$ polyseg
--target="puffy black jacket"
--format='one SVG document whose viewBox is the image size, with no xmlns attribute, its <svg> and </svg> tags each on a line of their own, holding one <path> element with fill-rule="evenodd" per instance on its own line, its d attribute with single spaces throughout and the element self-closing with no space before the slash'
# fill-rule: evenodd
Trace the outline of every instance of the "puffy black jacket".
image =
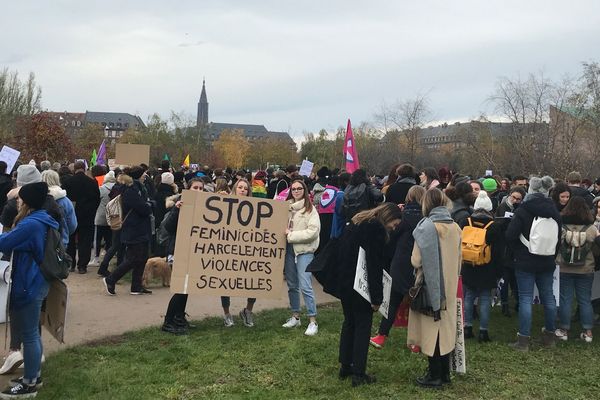
<svg viewBox="0 0 600 400">
<path fill-rule="evenodd" d="M 551 218 L 555 220 L 559 226 L 558 235 L 558 243 L 560 243 L 561 227 L 561 220 L 560 215 L 552 200 L 541 194 L 528 194 L 526 200 L 517 208 L 505 234 L 507 245 L 513 249 L 514 263 L 514 268 L 533 273 L 554 270 L 556 265 L 555 259 L 555 255 L 543 256 L 531 254 L 525 246 L 521 242 L 519 238 L 522 233 L 526 239 L 528 239 L 533 221 L 535 217 Z"/>
<path fill-rule="evenodd" d="M 392 278 L 392 289 L 404 296 L 414 284 L 415 279 L 414 274 L 414 267 L 412 266 L 411 259 L 414 242 L 413 232 L 419 222 L 422 218 L 421 206 L 416 203 L 410 202 L 405 207 L 402 216 L 402 220 L 396 231 L 398 238 L 396 243 L 395 250 L 391 263 L 390 270 L 390 274 Z"/>
<path fill-rule="evenodd" d="M 121 196 L 123 216 L 123 223 L 121 233 L 121 242 L 125 244 L 135 244 L 151 241 L 151 226 L 150 217 L 152 210 L 150 203 L 146 199 L 144 193 L 145 191 L 142 185 L 138 180 L 134 180 L 132 185 L 125 188 Z"/>
<path fill-rule="evenodd" d="M 339 256 L 340 260 L 339 271 L 339 292 L 342 298 L 353 296 L 355 292 L 353 288 L 359 250 L 359 246 L 365 249 L 369 289 L 371 300 L 371 304 L 380 305 L 383 300 L 383 284 L 382 282 L 385 256 L 386 234 L 384 226 L 376 221 L 371 222 L 364 222 L 358 225 L 351 224 L 347 226 L 340 241 Z"/>
<path fill-rule="evenodd" d="M 172 185 L 160 183 L 158 187 L 154 198 L 156 206 L 154 210 L 154 214 L 157 227 L 159 226 L 163 219 L 167 211 L 166 204 L 166 200 L 167 198 L 176 194 L 176 188 Z"/>
</svg>

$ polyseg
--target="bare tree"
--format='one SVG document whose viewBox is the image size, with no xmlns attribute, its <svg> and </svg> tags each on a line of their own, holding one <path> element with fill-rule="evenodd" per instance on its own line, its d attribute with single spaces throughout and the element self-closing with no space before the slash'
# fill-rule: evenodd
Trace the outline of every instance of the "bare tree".
<svg viewBox="0 0 600 400">
<path fill-rule="evenodd" d="M 375 114 L 375 118 L 380 127 L 383 127 L 386 135 L 393 130 L 399 130 L 403 136 L 408 158 L 411 163 L 415 162 L 419 148 L 419 142 L 420 132 L 423 126 L 429 122 L 431 114 L 428 98 L 426 94 L 417 94 L 414 98 L 405 100 L 399 100 L 392 105 L 388 105 L 383 101 L 379 111 Z"/>
</svg>

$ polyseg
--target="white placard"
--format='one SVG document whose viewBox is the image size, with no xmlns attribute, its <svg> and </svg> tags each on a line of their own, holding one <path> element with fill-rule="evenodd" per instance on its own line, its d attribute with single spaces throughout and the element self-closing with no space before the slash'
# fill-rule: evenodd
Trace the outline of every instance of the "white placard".
<svg viewBox="0 0 600 400">
<path fill-rule="evenodd" d="M 299 173 L 300 176 L 304 176 L 309 177 L 313 169 L 314 163 L 307 160 L 303 160 L 301 166 Z"/>
<path fill-rule="evenodd" d="M 5 161 L 7 165 L 6 173 L 11 175 L 12 170 L 20 155 L 20 152 L 8 146 L 4 145 L 0 151 L 0 160 Z"/>
<path fill-rule="evenodd" d="M 367 266 L 366 263 L 366 251 L 360 246 L 357 262 L 356 274 L 353 289 L 369 302 L 371 302 L 369 290 Z M 392 280 L 391 276 L 383 269 L 383 300 L 379 308 L 379 312 L 388 320 L 389 304 L 391 294 Z"/>
<path fill-rule="evenodd" d="M 485 176 L 492 176 L 493 174 L 492 175 L 492 170 L 486 170 L 485 172 Z"/>
<path fill-rule="evenodd" d="M 462 298 L 457 297 L 457 310 L 456 308 L 457 321 L 456 340 L 455 349 L 453 350 L 452 357 L 450 357 L 450 364 L 451 369 L 457 373 L 464 374 L 466 373 L 466 351 L 464 335 L 463 320 L 463 307 Z"/>
<path fill-rule="evenodd" d="M 553 276 L 553 294 L 555 298 L 556 303 L 556 307 L 559 307 L 560 291 L 560 268 L 557 264 Z M 534 283 L 533 304 L 541 304 L 541 300 L 539 296 L 539 292 L 537 287 Z"/>
</svg>

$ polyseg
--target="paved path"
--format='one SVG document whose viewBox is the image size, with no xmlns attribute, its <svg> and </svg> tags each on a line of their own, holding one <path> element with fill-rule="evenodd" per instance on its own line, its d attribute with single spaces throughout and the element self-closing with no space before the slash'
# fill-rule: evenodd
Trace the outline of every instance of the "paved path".
<svg viewBox="0 0 600 400">
<path fill-rule="evenodd" d="M 84 275 L 72 273 L 67 280 L 70 293 L 64 344 L 60 344 L 44 330 L 42 333 L 44 345 L 44 353 L 47 355 L 60 350 L 105 337 L 120 334 L 129 331 L 162 324 L 167 305 L 171 297 L 170 288 L 161 288 L 159 282 L 151 286 L 152 295 L 133 296 L 129 294 L 129 282 L 123 282 L 116 287 L 117 296 L 107 296 L 102 280 L 97 274 L 97 268 L 88 268 L 88 273 Z M 187 311 L 191 319 L 197 320 L 210 316 L 223 315 L 219 297 L 190 296 L 187 305 Z M 254 311 L 267 309 L 288 307 L 287 288 L 284 282 L 280 299 L 258 299 Z M 241 323 L 237 314 L 245 305 L 246 300 L 242 298 L 231 298 L 231 311 L 237 323 Z M 336 299 L 322 292 L 321 286 L 315 280 L 314 287 L 318 303 L 335 301 Z M 0 385 L 6 381 L 0 375 Z M 0 324 L 0 329 L 4 330 L 4 324 Z"/>
</svg>

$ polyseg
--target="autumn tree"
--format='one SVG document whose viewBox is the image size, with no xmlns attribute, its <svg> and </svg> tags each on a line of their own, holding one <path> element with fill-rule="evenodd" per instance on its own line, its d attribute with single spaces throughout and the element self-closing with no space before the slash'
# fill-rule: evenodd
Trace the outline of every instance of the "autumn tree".
<svg viewBox="0 0 600 400">
<path fill-rule="evenodd" d="M 213 147 L 221 156 L 226 166 L 236 169 L 241 168 L 246 165 L 246 162 L 251 146 L 249 142 L 246 138 L 242 130 L 236 129 L 227 129 L 222 131 L 219 138 L 214 142 Z"/>
<path fill-rule="evenodd" d="M 88 123 L 74 136 L 74 152 L 77 158 L 87 159 L 91 156 L 93 149 L 99 150 L 98 149 L 105 137 L 104 129 L 100 124 L 94 123 Z"/>
<path fill-rule="evenodd" d="M 10 72 L 7 68 L 0 71 L 0 141 L 5 142 L 14 132 L 17 127 L 17 120 L 23 116 L 31 116 L 41 110 L 41 88 L 35 81 L 35 75 L 31 72 L 26 81 L 21 81 L 17 71 Z"/>
<path fill-rule="evenodd" d="M 284 137 L 268 136 L 269 137 L 260 138 L 252 142 L 246 163 L 247 166 L 253 169 L 265 169 L 269 165 L 282 165 L 296 164 L 299 159 L 296 149 L 296 144 L 288 138 Z"/>
<path fill-rule="evenodd" d="M 52 118 L 46 113 L 38 113 L 31 116 L 27 116 L 19 118 L 16 123 L 16 133 L 7 140 L 7 144 L 21 151 L 21 158 L 24 160 L 34 159 L 38 163 L 44 160 L 58 161 L 61 162 L 73 159 L 72 145 L 69 137 L 65 133 L 64 127 L 56 120 Z"/>
</svg>

